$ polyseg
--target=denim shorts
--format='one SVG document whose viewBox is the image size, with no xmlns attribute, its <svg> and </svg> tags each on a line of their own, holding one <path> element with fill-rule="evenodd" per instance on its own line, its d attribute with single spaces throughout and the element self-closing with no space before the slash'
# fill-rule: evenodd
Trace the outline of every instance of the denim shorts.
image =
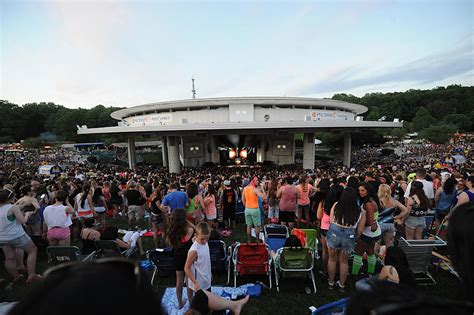
<svg viewBox="0 0 474 315">
<path fill-rule="evenodd" d="M 31 238 L 25 233 L 24 235 L 19 237 L 12 240 L 6 241 L 0 241 L 0 246 L 12 246 L 18 248 L 22 248 L 26 247 L 31 240 Z"/>
<path fill-rule="evenodd" d="M 329 248 L 336 250 L 341 250 L 349 254 L 353 252 L 355 244 L 355 229 L 351 227 L 344 227 L 338 226 L 334 224 L 331 224 L 327 232 L 326 237 L 327 244 Z"/>
<path fill-rule="evenodd" d="M 405 223 L 406 227 L 410 228 L 411 229 L 415 229 L 418 227 L 426 228 L 426 221 L 425 216 L 416 217 L 411 215 L 406 219 Z"/>
</svg>

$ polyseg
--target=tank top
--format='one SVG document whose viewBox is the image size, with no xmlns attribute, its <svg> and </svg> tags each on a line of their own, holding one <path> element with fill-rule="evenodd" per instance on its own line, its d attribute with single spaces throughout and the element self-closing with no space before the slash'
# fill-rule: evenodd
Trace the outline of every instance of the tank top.
<svg viewBox="0 0 474 315">
<path fill-rule="evenodd" d="M 199 284 L 202 290 L 210 289 L 211 285 L 212 274 L 211 271 L 211 266 L 210 253 L 208 243 L 204 245 L 197 242 L 194 242 L 189 250 L 192 251 L 196 251 L 197 257 L 196 261 L 191 265 L 191 271 Z M 190 289 L 194 290 L 194 284 L 188 280 L 187 284 Z"/>
<path fill-rule="evenodd" d="M 76 200 L 78 209 L 77 208 L 78 216 L 81 217 L 92 217 L 93 213 L 91 209 L 90 208 L 90 204 L 89 206 L 88 201 L 87 197 L 84 201 L 84 205 L 82 208 L 81 203 L 81 201 L 82 193 L 80 193 L 76 196 Z"/>
<path fill-rule="evenodd" d="M 323 210 L 323 215 L 321 219 L 321 226 L 320 228 L 324 230 L 328 230 L 330 225 L 330 215 L 329 215 L 324 211 L 324 207 Z"/>
<path fill-rule="evenodd" d="M 309 196 L 310 189 L 313 187 L 309 184 L 306 185 L 306 191 L 303 191 L 303 187 L 301 184 L 297 186 L 297 190 L 298 189 L 300 193 L 300 197 L 297 202 L 299 206 L 300 205 L 302 206 L 306 205 L 309 205 L 310 201 Z"/>
<path fill-rule="evenodd" d="M 466 194 L 467 194 L 469 198 L 469 202 L 474 202 L 474 193 L 468 190 L 467 189 Z"/>
<path fill-rule="evenodd" d="M 377 227 L 378 228 L 374 231 L 372 231 L 372 226 L 365 226 L 364 230 L 363 230 L 362 234 L 372 238 L 377 237 L 381 235 L 381 230 L 380 226 L 378 222 L 379 217 L 379 213 L 380 212 L 376 211 L 374 213 L 374 222 L 376 223 Z M 361 207 L 361 210 L 366 212 L 367 213 L 363 207 L 363 204 Z"/>
<path fill-rule="evenodd" d="M 196 208 L 196 204 L 194 198 L 190 199 L 189 200 L 188 207 L 186 208 L 186 212 L 189 214 L 195 213 L 194 212 Z"/>
<path fill-rule="evenodd" d="M 235 209 L 236 202 L 235 197 L 236 194 L 234 190 L 232 189 L 225 189 L 223 192 L 223 207 L 226 209 Z"/>
<path fill-rule="evenodd" d="M 258 200 L 258 196 L 257 195 L 253 190 L 254 188 L 250 186 L 246 186 L 248 187 L 245 187 L 243 193 L 245 197 L 246 207 L 246 208 L 257 209 L 259 208 Z"/>
<path fill-rule="evenodd" d="M 296 210 L 297 196 L 296 187 L 291 185 L 287 185 L 282 188 L 282 194 L 280 200 L 280 211 L 284 211 L 295 212 Z"/>
<path fill-rule="evenodd" d="M 216 215 L 217 214 L 217 210 L 215 200 L 215 196 L 213 195 L 209 195 L 204 198 L 204 202 L 205 210 L 206 215 L 211 216 L 211 217 Z"/>
<path fill-rule="evenodd" d="M 10 204 L 5 205 L 0 207 L 0 241 L 10 241 L 22 236 L 26 234 L 21 224 L 20 225 L 16 219 L 12 221 L 8 218 L 8 214 L 9 210 L 14 206 Z"/>
<path fill-rule="evenodd" d="M 419 217 L 426 216 L 428 209 L 427 207 L 421 207 L 416 201 L 413 197 L 409 197 L 412 199 L 413 203 L 412 208 L 410 214 L 410 216 Z"/>
<path fill-rule="evenodd" d="M 455 196 L 455 191 L 454 191 L 450 194 L 446 194 L 444 190 L 443 190 L 440 195 L 440 197 L 436 205 L 436 210 L 439 211 L 445 211 L 450 209 L 452 203 Z"/>
<path fill-rule="evenodd" d="M 72 225 L 71 217 L 66 211 L 66 206 L 62 205 L 51 205 L 46 207 L 43 213 L 44 218 L 45 222 L 49 229 L 56 227 L 66 228 Z"/>
</svg>

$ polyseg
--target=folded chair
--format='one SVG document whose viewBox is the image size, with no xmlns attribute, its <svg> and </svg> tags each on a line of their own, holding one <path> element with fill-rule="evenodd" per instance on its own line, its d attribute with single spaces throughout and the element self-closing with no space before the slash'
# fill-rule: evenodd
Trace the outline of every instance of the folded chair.
<svg viewBox="0 0 474 315">
<path fill-rule="evenodd" d="M 411 270 L 415 275 L 415 279 L 423 285 L 430 284 L 436 284 L 436 282 L 428 270 L 431 265 L 432 257 L 432 253 L 435 247 L 440 247 L 448 245 L 446 242 L 437 237 L 433 239 L 413 240 L 407 240 L 402 237 L 399 241 L 399 246 L 405 253 L 407 257 L 408 263 Z"/>
<path fill-rule="evenodd" d="M 212 272 L 222 273 L 226 271 L 228 275 L 226 285 L 230 282 L 230 273 L 228 272 L 230 268 L 230 255 L 229 251 L 231 250 L 229 246 L 229 250 L 224 241 L 220 240 L 209 240 L 208 242 L 210 254 L 211 264 L 211 268 Z"/>
<path fill-rule="evenodd" d="M 317 291 L 313 269 L 314 267 L 314 254 L 313 249 L 301 247 L 285 247 L 278 250 L 276 257 L 273 261 L 275 265 L 275 277 L 277 289 L 279 293 L 279 277 L 286 278 L 311 278 L 315 294 Z"/>
<path fill-rule="evenodd" d="M 349 299 L 350 298 L 343 298 L 343 299 L 333 302 L 324 305 L 319 307 L 315 307 L 313 306 L 309 307 L 311 314 L 312 315 L 334 315 L 345 314 L 346 309 Z"/>
<path fill-rule="evenodd" d="M 158 248 L 156 249 L 148 250 L 146 253 L 147 259 L 151 261 L 153 265 L 154 269 L 151 281 L 151 284 L 154 285 L 155 275 L 163 275 L 173 273 L 175 270 L 175 261 L 173 253 L 172 248 Z"/>
<path fill-rule="evenodd" d="M 265 242 L 268 246 L 270 250 L 276 252 L 276 251 L 284 246 L 285 242 L 289 235 L 289 231 L 287 226 L 281 225 L 271 224 L 269 224 L 264 226 L 264 230 Z"/>
<path fill-rule="evenodd" d="M 114 240 L 98 240 L 94 242 L 97 250 L 97 253 L 100 258 L 107 257 L 124 257 L 129 258 L 134 254 L 135 254 L 137 250 L 136 246 L 122 251 Z"/>
<path fill-rule="evenodd" d="M 90 261 L 96 258 L 96 251 L 88 255 L 81 255 L 78 247 L 74 246 L 48 246 L 46 249 L 48 255 L 49 261 L 53 266 L 61 264 L 61 263 L 77 261 L 84 261 L 82 262 Z"/>
<path fill-rule="evenodd" d="M 272 286 L 271 273 L 271 257 L 269 247 L 263 243 L 237 243 L 232 254 L 232 259 L 234 266 L 234 287 L 237 287 L 237 277 L 240 276 L 263 275 L 268 275 L 270 290 Z"/>
</svg>

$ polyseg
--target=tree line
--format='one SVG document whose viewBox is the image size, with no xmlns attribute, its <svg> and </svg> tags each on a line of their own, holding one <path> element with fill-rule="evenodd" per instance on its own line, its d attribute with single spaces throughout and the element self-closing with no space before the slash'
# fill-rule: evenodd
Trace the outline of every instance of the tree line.
<svg viewBox="0 0 474 315">
<path fill-rule="evenodd" d="M 360 97 L 349 94 L 335 94 L 332 99 L 350 102 L 367 106 L 369 110 L 364 115 L 366 120 L 378 120 L 385 115 L 387 122 L 397 118 L 405 122 L 405 127 L 391 130 L 378 130 L 379 135 L 389 135 L 399 138 L 410 132 L 419 132 L 422 137 L 438 142 L 444 142 L 455 132 L 468 132 L 474 130 L 474 87 L 469 87 L 457 85 L 452 85 L 445 87 L 439 87 L 429 90 L 409 90 L 405 92 L 383 93 L 370 93 Z M 20 106 L 1 99 L 0 104 L 2 116 L 0 127 L 0 143 L 9 143 L 27 139 L 39 139 L 45 142 L 64 141 L 92 141 L 105 140 L 100 135 L 78 136 L 76 125 L 86 125 L 91 128 L 113 126 L 117 125 L 117 121 L 110 117 L 111 113 L 122 108 L 98 105 L 90 109 L 79 108 L 73 109 L 52 103 L 30 103 Z"/>
<path fill-rule="evenodd" d="M 429 90 L 416 90 L 412 89 L 405 92 L 381 93 L 369 93 L 359 97 L 349 94 L 335 94 L 332 99 L 355 103 L 367 106 L 369 110 L 364 116 L 366 120 L 377 120 L 385 116 L 387 121 L 392 121 L 395 117 L 404 121 L 404 127 L 391 130 L 378 130 L 378 134 L 390 135 L 400 139 L 409 132 L 418 132 L 421 137 L 438 143 L 446 142 L 455 132 L 471 132 L 474 128 L 474 86 L 451 85 L 446 87 L 439 87 Z"/>
<path fill-rule="evenodd" d="M 79 108 L 73 109 L 52 103 L 29 103 L 22 106 L 17 105 L 4 100 L 0 100 L 0 105 L 2 116 L 2 121 L 0 125 L 0 143 L 4 143 L 19 142 L 20 140 L 41 138 L 44 142 L 65 141 L 91 141 L 100 140 L 100 137 L 94 136 L 81 136 L 77 135 L 77 129 L 76 125 L 86 125 L 89 127 L 104 127 L 117 125 L 117 121 L 111 118 L 110 114 L 115 111 L 121 109 L 117 107 L 106 107 L 102 105 L 98 105 L 90 109 Z"/>
</svg>

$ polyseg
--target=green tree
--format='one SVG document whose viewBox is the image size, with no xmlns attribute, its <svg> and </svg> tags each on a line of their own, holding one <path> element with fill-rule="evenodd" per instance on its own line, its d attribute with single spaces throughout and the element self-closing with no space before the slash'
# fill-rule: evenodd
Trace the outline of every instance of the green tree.
<svg viewBox="0 0 474 315">
<path fill-rule="evenodd" d="M 443 122 L 446 124 L 450 125 L 454 125 L 458 131 L 471 131 L 472 129 L 473 120 L 468 116 L 464 114 L 448 114 L 443 118 Z"/>
<path fill-rule="evenodd" d="M 42 147 L 43 147 L 44 143 L 41 139 L 42 138 L 26 138 L 22 143 L 22 144 L 25 148 L 29 148 L 38 149 Z"/>
<path fill-rule="evenodd" d="M 430 141 L 435 143 L 442 144 L 446 142 L 452 137 L 456 130 L 454 126 L 448 125 L 439 125 L 435 126 L 432 126 L 425 129 L 420 132 L 419 135 L 422 138 Z"/>
<path fill-rule="evenodd" d="M 417 111 L 414 118 L 413 119 L 413 125 L 414 131 L 419 131 L 423 129 L 427 128 L 434 124 L 436 120 L 428 111 L 425 107 L 420 107 Z"/>
</svg>

